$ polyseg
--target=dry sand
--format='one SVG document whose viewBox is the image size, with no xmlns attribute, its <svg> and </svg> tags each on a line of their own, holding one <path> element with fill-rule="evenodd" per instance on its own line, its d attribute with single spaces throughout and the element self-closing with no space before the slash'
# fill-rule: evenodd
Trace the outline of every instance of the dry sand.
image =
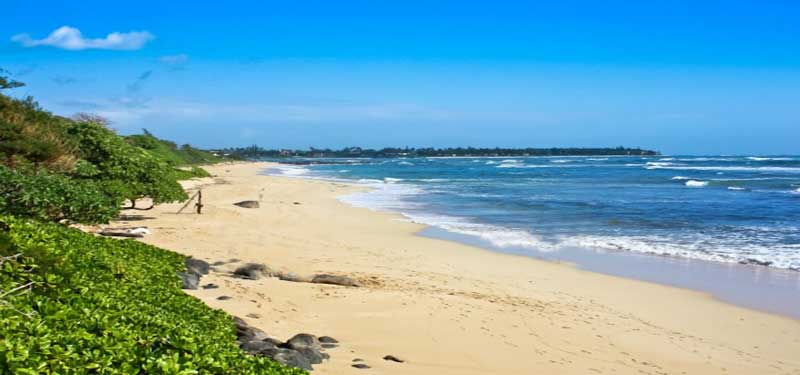
<svg viewBox="0 0 800 375">
<path fill-rule="evenodd" d="M 731 306 L 700 293 L 578 270 L 573 267 L 516 256 L 499 254 L 455 243 L 414 236 L 423 226 L 404 221 L 395 215 L 351 207 L 335 199 L 358 188 L 331 182 L 260 176 L 265 163 L 246 163 L 208 167 L 215 178 L 192 181 L 187 187 L 203 186 L 204 214 L 176 213 L 180 205 L 163 205 L 139 214 L 152 218 L 113 225 L 147 225 L 153 232 L 144 241 L 211 262 L 241 260 L 221 265 L 201 282 L 221 285 L 219 289 L 188 291 L 210 305 L 240 317 L 281 340 L 300 332 L 333 336 L 341 341 L 341 347 L 327 351 L 332 358 L 314 369 L 319 374 L 800 374 L 800 321 Z M 259 262 L 301 274 L 338 273 L 355 277 L 366 286 L 357 288 L 286 282 L 275 279 L 245 280 L 230 277 L 227 273 L 243 262 Z M 258 200 L 262 194 L 261 209 L 238 208 L 231 203 L 249 199 Z M 372 369 L 362 370 L 351 367 L 353 358 L 362 358 Z M 387 353 L 406 360 L 405 364 L 381 360 Z M 228 301 L 215 299 L 223 295 L 234 297 Z"/>
</svg>

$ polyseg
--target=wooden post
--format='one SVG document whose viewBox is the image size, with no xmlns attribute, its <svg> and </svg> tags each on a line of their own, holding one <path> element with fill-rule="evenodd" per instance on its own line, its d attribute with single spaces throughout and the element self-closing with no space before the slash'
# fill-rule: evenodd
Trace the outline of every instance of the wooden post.
<svg viewBox="0 0 800 375">
<path fill-rule="evenodd" d="M 199 190 L 197 196 L 197 202 L 195 205 L 197 214 L 201 214 L 203 212 L 201 212 L 203 207 L 202 200 L 202 190 Z"/>
</svg>

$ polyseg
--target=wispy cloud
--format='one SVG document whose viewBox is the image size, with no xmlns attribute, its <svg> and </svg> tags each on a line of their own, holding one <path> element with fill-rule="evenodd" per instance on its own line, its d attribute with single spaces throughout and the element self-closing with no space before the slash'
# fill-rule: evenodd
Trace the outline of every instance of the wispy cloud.
<svg viewBox="0 0 800 375">
<path fill-rule="evenodd" d="M 54 31 L 46 37 L 41 39 L 34 39 L 28 34 L 18 34 L 13 36 L 11 40 L 20 44 L 25 47 L 30 47 L 47 46 L 69 50 L 101 49 L 116 50 L 137 50 L 141 48 L 148 42 L 154 38 L 154 35 L 146 31 L 134 31 L 125 33 L 115 32 L 110 33 L 103 38 L 85 38 L 79 29 L 68 26 L 62 26 Z"/>
<path fill-rule="evenodd" d="M 189 56 L 185 54 L 179 54 L 175 55 L 171 55 L 163 56 L 159 58 L 160 63 L 167 67 L 167 69 L 174 71 L 181 70 L 185 69 L 185 67 L 189 60 Z"/>
<path fill-rule="evenodd" d="M 143 84 L 150 78 L 152 74 L 152 70 L 148 70 L 139 75 L 135 81 L 130 84 L 126 85 L 126 91 L 129 93 L 138 93 L 141 89 Z"/>
<path fill-rule="evenodd" d="M 59 75 L 59 76 L 52 77 L 52 81 L 61 86 L 72 84 L 77 82 L 77 79 L 73 77 L 67 76 L 63 76 Z"/>
</svg>

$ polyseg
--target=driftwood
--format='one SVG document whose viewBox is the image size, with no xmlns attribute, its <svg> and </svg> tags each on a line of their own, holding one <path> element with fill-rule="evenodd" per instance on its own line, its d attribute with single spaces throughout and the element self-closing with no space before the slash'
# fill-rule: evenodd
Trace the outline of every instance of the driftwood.
<svg viewBox="0 0 800 375">
<path fill-rule="evenodd" d="M 97 233 L 103 236 L 118 237 L 140 238 L 144 238 L 144 235 L 139 233 L 134 233 L 115 231 L 107 231 L 105 230 Z"/>
<path fill-rule="evenodd" d="M 151 203 L 151 206 L 146 208 L 137 208 L 136 205 L 136 200 L 134 199 L 135 200 L 131 200 L 131 205 L 128 207 L 124 207 L 121 209 L 129 209 L 140 210 L 145 211 L 150 210 L 154 208 L 154 204 Z"/>
<path fill-rule="evenodd" d="M 202 207 L 204 206 L 202 203 L 202 190 L 198 190 L 195 194 L 190 197 L 186 202 L 176 213 L 176 214 L 180 214 L 183 210 L 187 208 L 192 201 L 197 197 L 197 201 L 195 205 L 196 213 L 201 214 Z"/>
</svg>

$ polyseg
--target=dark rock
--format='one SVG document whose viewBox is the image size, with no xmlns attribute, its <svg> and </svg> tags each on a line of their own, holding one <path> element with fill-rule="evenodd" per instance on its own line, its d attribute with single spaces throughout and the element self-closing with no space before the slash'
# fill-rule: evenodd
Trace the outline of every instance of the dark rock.
<svg viewBox="0 0 800 375">
<path fill-rule="evenodd" d="M 217 261 L 211 264 L 213 266 L 219 266 L 224 265 L 228 262 L 221 261 Z"/>
<path fill-rule="evenodd" d="M 280 363 L 288 366 L 295 367 L 307 370 L 312 370 L 312 366 L 310 362 L 304 355 L 297 351 L 291 349 L 279 348 L 276 352 L 272 357 L 275 360 Z"/>
<path fill-rule="evenodd" d="M 234 205 L 245 208 L 259 208 L 260 206 L 259 201 L 247 200 L 246 201 L 242 201 L 240 202 L 234 203 Z"/>
<path fill-rule="evenodd" d="M 252 280 L 256 280 L 260 279 L 264 277 L 269 277 L 273 275 L 273 271 L 267 266 L 263 264 L 253 263 L 248 263 L 239 267 L 234 270 L 233 274 L 238 277 Z"/>
<path fill-rule="evenodd" d="M 318 364 L 322 363 L 323 359 L 328 359 L 329 357 L 328 355 L 323 353 L 319 350 L 312 348 L 300 348 L 295 350 L 305 357 L 311 364 Z"/>
<path fill-rule="evenodd" d="M 216 300 L 229 300 L 233 298 L 229 296 L 220 296 L 216 298 L 218 299 Z"/>
<path fill-rule="evenodd" d="M 220 287 L 216 284 L 210 283 L 209 284 L 203 285 L 202 288 L 205 289 L 216 289 Z"/>
<path fill-rule="evenodd" d="M 194 290 L 198 288 L 200 276 L 196 273 L 184 272 L 177 272 L 182 281 L 182 289 L 187 289 Z"/>
<path fill-rule="evenodd" d="M 312 283 L 325 284 L 345 286 L 358 287 L 359 285 L 356 281 L 351 278 L 346 276 L 326 274 L 315 275 L 311 281 Z"/>
<path fill-rule="evenodd" d="M 742 264 L 746 264 L 762 266 L 768 266 L 772 264 L 774 262 L 768 261 L 762 261 L 757 259 L 749 258 L 748 259 L 742 260 L 738 263 Z"/>
<path fill-rule="evenodd" d="M 243 350 L 251 354 L 261 354 L 263 355 L 270 352 L 274 352 L 277 348 L 275 344 L 269 341 L 253 340 L 254 341 L 249 341 L 242 344 L 241 347 Z"/>
<path fill-rule="evenodd" d="M 355 363 L 357 364 L 352 364 L 351 366 L 358 369 L 368 369 L 372 367 L 368 365 L 363 363 Z"/>
<path fill-rule="evenodd" d="M 262 317 L 258 314 L 254 313 L 250 313 L 246 315 L 246 316 L 250 318 L 257 319 L 261 318 Z"/>
<path fill-rule="evenodd" d="M 337 348 L 338 346 L 338 344 L 332 343 L 323 343 L 322 342 L 321 347 L 325 349 L 330 349 Z"/>
<path fill-rule="evenodd" d="M 336 344 L 334 343 L 339 343 L 339 341 L 329 336 L 320 336 L 317 340 L 321 343 L 331 343 Z"/>
<path fill-rule="evenodd" d="M 399 363 L 403 363 L 405 361 L 393 355 L 387 355 L 383 357 L 384 360 L 391 361 Z"/>
<path fill-rule="evenodd" d="M 292 272 L 279 272 L 275 275 L 279 279 L 284 281 L 297 282 L 309 282 L 312 280 L 308 277 L 302 276 L 294 273 Z"/>
<path fill-rule="evenodd" d="M 188 272 L 195 273 L 199 275 L 208 275 L 210 267 L 209 263 L 205 262 L 205 261 L 189 257 L 185 259 L 185 264 Z"/>
<path fill-rule="evenodd" d="M 364 362 L 364 360 L 360 358 L 355 358 L 351 361 L 354 362 Z"/>
<path fill-rule="evenodd" d="M 296 201 L 292 203 L 295 205 L 299 205 L 302 203 L 298 202 L 296 202 Z"/>
<path fill-rule="evenodd" d="M 287 341 L 285 345 L 288 348 L 294 349 L 296 350 L 302 348 L 314 348 L 318 349 L 321 347 L 319 342 L 316 336 L 309 334 L 301 333 L 294 336 Z"/>
</svg>

